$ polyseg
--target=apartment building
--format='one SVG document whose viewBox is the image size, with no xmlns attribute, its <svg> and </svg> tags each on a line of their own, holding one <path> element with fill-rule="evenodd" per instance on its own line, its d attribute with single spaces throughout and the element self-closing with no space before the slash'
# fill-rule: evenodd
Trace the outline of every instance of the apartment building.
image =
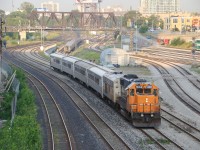
<svg viewBox="0 0 200 150">
<path fill-rule="evenodd" d="M 58 12 L 59 10 L 59 3 L 56 3 L 52 1 L 48 1 L 50 2 L 45 2 L 41 3 L 41 7 L 46 9 L 51 12 Z"/>
<path fill-rule="evenodd" d="M 141 0 L 140 3 L 140 13 L 145 14 L 151 15 L 152 14 L 160 14 L 172 12 L 179 12 L 180 10 L 180 0 Z"/>
<path fill-rule="evenodd" d="M 165 19 L 164 23 L 166 26 L 166 28 L 165 29 L 173 31 L 192 31 L 199 30 L 200 28 L 200 16 L 170 16 L 169 23 L 167 20 L 168 18 Z M 169 25 L 167 28 L 168 23 Z"/>
</svg>

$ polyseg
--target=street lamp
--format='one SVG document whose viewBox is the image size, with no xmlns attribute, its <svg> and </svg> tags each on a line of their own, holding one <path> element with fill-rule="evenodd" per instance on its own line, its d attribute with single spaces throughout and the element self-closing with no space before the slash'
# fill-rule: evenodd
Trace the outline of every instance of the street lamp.
<svg viewBox="0 0 200 150">
<path fill-rule="evenodd" d="M 123 48 L 122 45 L 122 15 L 121 13 L 121 17 L 120 28 L 121 40 L 121 44 L 120 42 L 121 46 L 121 50 Z"/>
<path fill-rule="evenodd" d="M 136 49 L 136 54 L 137 52 L 137 41 L 138 43 L 137 36 L 137 10 L 136 12 L 136 42 L 135 40 L 136 45 L 135 43 Z"/>
</svg>

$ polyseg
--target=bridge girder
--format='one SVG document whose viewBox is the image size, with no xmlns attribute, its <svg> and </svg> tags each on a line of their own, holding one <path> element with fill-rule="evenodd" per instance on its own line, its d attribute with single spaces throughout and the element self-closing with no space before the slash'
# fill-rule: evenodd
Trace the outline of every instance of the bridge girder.
<svg viewBox="0 0 200 150">
<path fill-rule="evenodd" d="M 40 26 L 43 28 L 49 27 L 50 28 L 60 28 L 64 29 L 72 27 L 73 28 L 79 28 L 87 30 L 92 29 L 90 30 L 95 29 L 99 30 L 101 28 L 105 28 L 109 29 L 118 28 L 119 23 L 117 23 L 117 19 L 114 13 L 112 12 L 41 12 L 33 11 L 30 16 L 31 25 L 32 27 L 36 26 Z"/>
</svg>

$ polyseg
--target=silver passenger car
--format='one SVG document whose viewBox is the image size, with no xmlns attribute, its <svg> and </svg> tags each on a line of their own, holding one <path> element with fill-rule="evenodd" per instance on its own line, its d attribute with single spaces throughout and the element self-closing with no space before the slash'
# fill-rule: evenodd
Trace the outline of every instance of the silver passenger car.
<svg viewBox="0 0 200 150">
<path fill-rule="evenodd" d="M 75 62 L 79 61 L 80 59 L 73 57 L 69 57 L 71 56 L 67 57 L 69 56 L 65 57 L 62 59 L 62 71 L 74 77 L 74 66 Z"/>
<path fill-rule="evenodd" d="M 62 60 L 65 56 L 65 55 L 58 53 L 54 53 L 50 54 L 50 66 L 54 68 L 55 70 L 55 68 L 61 71 L 62 71 Z"/>
<path fill-rule="evenodd" d="M 87 85 L 88 85 L 88 69 L 89 69 L 95 65 L 92 65 L 91 63 L 84 61 L 77 61 L 76 63 L 75 61 L 74 68 L 74 77 L 78 79 Z"/>
<path fill-rule="evenodd" d="M 120 73 L 115 72 L 117 73 L 108 73 L 104 75 L 103 80 L 104 84 L 103 82 L 104 86 L 103 84 L 103 90 L 104 96 L 111 100 L 115 103 L 116 103 L 118 97 L 121 96 L 121 92 L 120 77 L 123 77 L 123 75 L 120 71 Z"/>
<path fill-rule="evenodd" d="M 89 86 L 99 93 L 99 95 L 100 93 L 103 99 L 103 76 L 108 72 L 97 67 L 93 67 L 89 69 L 88 70 L 88 86 Z"/>
</svg>

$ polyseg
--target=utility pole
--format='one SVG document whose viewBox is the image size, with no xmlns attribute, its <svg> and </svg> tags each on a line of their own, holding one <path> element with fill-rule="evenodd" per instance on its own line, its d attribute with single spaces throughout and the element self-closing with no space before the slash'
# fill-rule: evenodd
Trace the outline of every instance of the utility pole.
<svg viewBox="0 0 200 150">
<path fill-rule="evenodd" d="M 138 49 L 137 46 L 138 39 L 137 34 L 138 31 L 137 30 L 137 9 L 136 11 L 136 37 L 135 40 L 136 38 L 135 43 L 136 48 L 135 46 L 136 50 L 135 50 L 137 54 Z"/>
</svg>

